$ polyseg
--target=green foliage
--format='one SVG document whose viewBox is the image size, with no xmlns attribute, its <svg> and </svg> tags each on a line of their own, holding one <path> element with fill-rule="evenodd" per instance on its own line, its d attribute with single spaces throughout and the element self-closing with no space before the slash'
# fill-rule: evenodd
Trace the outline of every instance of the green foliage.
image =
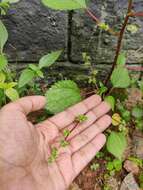
<svg viewBox="0 0 143 190">
<path fill-rule="evenodd" d="M 65 0 L 59 0 L 61 1 L 57 0 L 42 0 L 42 2 L 44 5 L 49 7 L 53 9 L 60 10 L 70 10 L 79 9 L 84 8 L 82 9 L 86 8 L 86 0 L 67 0 L 69 1 Z"/>
<path fill-rule="evenodd" d="M 97 159 L 102 158 L 104 157 L 104 153 L 103 152 L 99 152 L 96 154 L 96 158 L 99 158 Z"/>
<path fill-rule="evenodd" d="M 110 107 L 111 106 L 113 112 L 115 108 L 115 98 L 112 96 L 107 96 L 106 98 L 105 96 L 105 100 L 108 104 L 109 102 Z"/>
<path fill-rule="evenodd" d="M 117 65 L 125 66 L 126 62 L 126 60 L 125 53 L 120 53 L 122 54 L 119 54 L 117 61 Z"/>
<path fill-rule="evenodd" d="M 132 111 L 132 116 L 138 119 L 139 119 L 143 118 L 143 106 L 142 108 L 138 106 L 137 106 L 133 108 Z"/>
<path fill-rule="evenodd" d="M 82 56 L 84 63 L 84 65 L 89 66 L 91 66 L 91 58 L 85 51 L 84 53 L 83 51 Z"/>
<path fill-rule="evenodd" d="M 108 138 L 107 141 L 107 150 L 117 158 L 120 160 L 122 159 L 122 157 L 127 145 L 126 137 L 125 137 L 124 133 L 118 132 L 120 133 L 116 132 L 111 132 L 111 133 Z"/>
<path fill-rule="evenodd" d="M 19 97 L 19 95 L 16 89 L 13 88 L 18 84 L 15 82 L 5 83 L 4 81 L 0 83 L 0 89 L 3 90 L 3 96 L 5 96 L 5 95 L 12 101 L 14 101 L 18 99 Z"/>
<path fill-rule="evenodd" d="M 2 15 L 6 15 L 9 8 L 10 8 L 10 4 L 16 3 L 20 1 L 18 0 L 1 0 L 0 5 L 0 14 Z"/>
<path fill-rule="evenodd" d="M 136 118 L 135 123 L 136 128 L 143 131 L 143 119 L 137 119 Z"/>
<path fill-rule="evenodd" d="M 139 26 L 136 24 L 130 24 L 128 25 L 127 26 L 127 31 L 128 31 L 133 34 L 137 32 L 139 30 Z"/>
<path fill-rule="evenodd" d="M 90 85 L 94 84 L 92 85 L 97 85 L 97 81 L 96 76 L 97 78 L 98 71 L 94 69 L 91 69 L 90 74 L 88 81 L 88 82 Z"/>
<path fill-rule="evenodd" d="M 19 2 L 21 0 L 3 0 L 0 2 L 6 3 L 10 3 L 10 4 Z"/>
<path fill-rule="evenodd" d="M 114 164 L 115 171 L 120 171 L 122 168 L 122 161 L 117 159 L 114 159 L 113 162 L 113 166 Z"/>
<path fill-rule="evenodd" d="M 86 115 L 80 115 L 76 117 L 75 120 L 76 122 L 81 123 L 85 122 L 88 118 Z"/>
<path fill-rule="evenodd" d="M 73 81 L 69 80 L 64 80 L 56 83 L 46 92 L 46 98 L 47 100 L 46 109 L 50 111 L 50 112 L 55 114 L 56 113 L 63 111 L 67 108 L 81 101 L 81 98 L 80 91 L 77 85 Z"/>
<path fill-rule="evenodd" d="M 55 148 L 52 148 L 50 157 L 48 159 L 48 163 L 52 163 L 57 159 L 58 155 L 58 149 L 54 147 Z"/>
<path fill-rule="evenodd" d="M 6 28 L 2 21 L 0 19 L 0 50 L 1 54 L 2 54 L 4 46 L 8 39 L 8 33 Z"/>
<path fill-rule="evenodd" d="M 143 79 L 142 81 L 138 81 L 138 85 L 141 91 L 143 92 Z"/>
<path fill-rule="evenodd" d="M 101 96 L 106 92 L 107 92 L 108 88 L 101 82 L 99 82 L 99 88 L 97 92 L 97 94 Z"/>
<path fill-rule="evenodd" d="M 102 22 L 97 25 L 103 30 L 108 31 L 110 27 L 109 26 L 108 24 L 104 23 L 102 23 Z"/>
<path fill-rule="evenodd" d="M 129 122 L 131 119 L 131 115 L 130 111 L 126 110 L 125 109 L 122 113 L 121 111 L 121 115 L 123 119 L 127 122 Z"/>
<path fill-rule="evenodd" d="M 70 132 L 70 131 L 66 129 L 63 131 L 63 135 L 65 138 L 69 136 Z"/>
<path fill-rule="evenodd" d="M 6 79 L 6 75 L 2 72 L 0 72 L 0 83 L 4 83 Z"/>
<path fill-rule="evenodd" d="M 60 143 L 61 147 L 63 147 L 63 148 L 69 145 L 69 142 L 64 139 L 62 139 Z"/>
<path fill-rule="evenodd" d="M 116 67 L 118 68 L 115 68 L 112 74 L 111 79 L 112 84 L 114 88 L 125 88 L 129 87 L 130 83 L 130 79 L 128 71 L 125 67 L 119 65 L 119 66 Z"/>
<path fill-rule="evenodd" d="M 111 190 L 111 188 L 107 185 L 106 184 L 103 188 L 103 190 Z"/>
<path fill-rule="evenodd" d="M 139 176 L 139 178 L 140 188 L 143 188 L 143 174 L 142 172 Z"/>
<path fill-rule="evenodd" d="M 114 161 L 109 161 L 106 166 L 106 169 L 111 172 L 112 171 L 117 171 L 117 172 L 121 170 L 122 168 L 122 161 L 117 159 L 112 160 Z"/>
<path fill-rule="evenodd" d="M 92 171 L 96 171 L 100 166 L 100 164 L 98 163 L 93 163 L 90 167 L 90 168 Z"/>
<path fill-rule="evenodd" d="M 106 169 L 110 171 L 114 170 L 114 166 L 112 162 L 108 162 L 106 166 Z"/>
<path fill-rule="evenodd" d="M 140 167 L 142 168 L 143 166 L 143 160 L 135 157 L 129 157 L 128 160 L 132 161 Z"/>
<path fill-rule="evenodd" d="M 5 69 L 8 64 L 8 62 L 6 56 L 4 54 L 0 54 L 0 71 L 6 70 Z"/>
<path fill-rule="evenodd" d="M 56 51 L 48 54 L 42 57 L 39 62 L 39 68 L 41 69 L 42 68 L 51 66 L 53 63 L 56 63 L 54 62 L 58 59 L 62 52 L 62 50 L 58 50 L 60 51 Z"/>
<path fill-rule="evenodd" d="M 38 77 L 43 78 L 44 78 L 43 72 L 41 71 L 39 67 L 34 64 L 29 64 L 29 66 L 28 66 L 31 70 L 35 72 L 35 77 L 37 74 Z"/>
<path fill-rule="evenodd" d="M 21 88 L 30 82 L 34 79 L 40 77 L 40 78 L 44 78 L 44 76 L 42 70 L 41 70 L 42 68 L 51 66 L 58 58 L 61 55 L 62 51 L 60 50 L 61 51 L 56 51 L 46 55 L 41 58 L 39 62 L 38 66 L 34 64 L 29 64 L 27 68 L 24 70 L 22 72 L 19 79 L 18 86 L 20 88 Z"/>
<path fill-rule="evenodd" d="M 35 75 L 34 71 L 30 69 L 26 69 L 24 70 L 23 70 L 21 74 L 19 79 L 18 86 L 20 88 L 24 86 L 29 83 L 33 78 L 34 80 Z"/>
<path fill-rule="evenodd" d="M 0 89 L 4 89 L 4 90 L 15 87 L 17 84 L 16 82 L 12 82 L 8 83 L 0 83 Z"/>
<path fill-rule="evenodd" d="M 12 101 L 14 101 L 18 99 L 19 99 L 19 95 L 16 89 L 12 88 L 7 88 L 9 89 L 6 89 L 5 93 L 8 98 Z"/>
</svg>

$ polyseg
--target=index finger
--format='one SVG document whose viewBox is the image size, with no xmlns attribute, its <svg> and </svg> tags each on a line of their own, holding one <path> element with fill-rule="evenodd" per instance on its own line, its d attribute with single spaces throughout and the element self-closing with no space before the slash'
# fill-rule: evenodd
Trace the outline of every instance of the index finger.
<svg viewBox="0 0 143 190">
<path fill-rule="evenodd" d="M 90 97 L 75 105 L 69 108 L 65 111 L 58 114 L 50 118 L 49 120 L 55 124 L 59 129 L 63 129 L 64 128 L 73 122 L 74 122 L 76 116 L 83 114 L 84 114 L 90 110 L 91 109 L 92 109 L 101 103 L 101 97 L 97 95 L 94 95 Z"/>
</svg>

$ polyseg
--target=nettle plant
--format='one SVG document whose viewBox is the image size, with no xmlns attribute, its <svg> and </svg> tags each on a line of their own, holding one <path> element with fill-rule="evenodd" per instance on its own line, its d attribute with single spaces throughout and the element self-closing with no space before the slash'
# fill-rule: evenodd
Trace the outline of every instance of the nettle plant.
<svg viewBox="0 0 143 190">
<path fill-rule="evenodd" d="M 103 30 L 108 32 L 117 37 L 117 46 L 113 63 L 110 71 L 105 81 L 101 81 L 97 82 L 96 77 L 98 72 L 91 69 L 91 75 L 89 78 L 89 83 L 94 84 L 95 88 L 94 92 L 102 96 L 104 100 L 108 102 L 111 106 L 113 112 L 115 109 L 115 103 L 116 101 L 114 97 L 110 95 L 113 89 L 120 88 L 124 89 L 128 87 L 132 84 L 132 80 L 130 77 L 128 70 L 126 66 L 126 54 L 122 50 L 122 45 L 123 37 L 127 27 L 130 32 L 134 32 L 138 29 L 133 25 L 127 25 L 130 17 L 143 16 L 142 12 L 135 13 L 132 9 L 133 2 L 132 0 L 128 0 L 128 6 L 127 13 L 124 19 L 123 24 L 120 31 L 114 31 L 109 25 L 105 23 L 100 21 L 90 10 L 87 5 L 86 0 L 53 0 L 42 0 L 42 3 L 46 6 L 53 9 L 62 11 L 67 10 L 73 10 L 82 9 L 95 21 L 99 28 Z M 47 102 L 47 109 L 54 114 L 64 110 L 68 107 L 80 101 L 82 98 L 80 95 L 80 91 L 77 86 L 73 81 L 65 80 L 66 81 L 61 81 L 55 84 L 48 90 L 46 94 Z M 123 107 L 122 108 L 121 113 L 124 113 L 123 117 L 116 113 L 113 115 L 112 120 L 113 126 L 119 126 L 119 132 L 110 131 L 108 135 L 107 146 L 107 150 L 118 159 L 122 161 L 124 151 L 125 151 L 127 145 L 126 134 L 127 136 L 127 131 L 125 127 L 126 126 L 126 122 L 130 121 L 131 113 Z M 89 56 L 85 53 L 83 53 L 83 59 L 86 64 L 90 64 L 91 61 Z M 137 107 L 134 111 L 137 115 L 143 116 L 142 108 Z M 78 117 L 83 118 L 81 117 L 85 118 L 76 124 L 73 130 L 78 126 L 78 123 L 83 122 L 88 119 L 84 115 Z M 57 149 L 51 156 L 52 160 L 57 157 L 58 151 Z M 67 138 L 63 135 L 65 137 L 64 142 L 65 145 L 68 145 Z M 73 131 L 67 131 L 66 135 L 70 133 Z M 111 86 L 112 87 L 108 87 L 109 81 Z"/>
<path fill-rule="evenodd" d="M 125 30 L 127 26 L 128 21 L 130 17 L 139 16 L 143 16 L 143 13 L 134 13 L 132 10 L 132 0 L 128 0 L 128 10 L 124 21 L 120 31 L 118 32 L 114 31 L 109 25 L 100 21 L 90 10 L 87 6 L 86 0 L 42 0 L 42 3 L 46 6 L 53 9 L 60 10 L 69 10 L 84 9 L 88 13 L 91 18 L 95 20 L 99 28 L 116 36 L 118 40 L 115 56 L 112 66 L 111 70 L 105 81 L 97 81 L 96 77 L 98 72 L 91 67 L 91 75 L 89 78 L 89 83 L 95 86 L 95 89 L 91 92 L 89 94 L 97 93 L 106 101 L 110 104 L 114 113 L 116 100 L 111 94 L 112 90 L 118 88 L 126 88 L 130 86 L 132 82 L 128 70 L 126 66 L 126 54 L 123 52 L 121 52 L 122 42 Z M 4 47 L 8 39 L 8 33 L 2 21 L 0 21 L 0 95 L 1 105 L 7 104 L 8 99 L 14 101 L 25 94 L 25 93 L 28 88 L 34 88 L 35 82 L 33 82 L 39 78 L 44 78 L 44 68 L 52 65 L 59 58 L 63 51 L 59 50 L 49 53 L 45 55 L 40 59 L 38 64 L 29 64 L 21 73 L 20 77 L 16 81 L 14 73 L 10 71 L 6 54 L 4 52 Z M 55 114 L 63 111 L 69 107 L 81 101 L 83 98 L 77 85 L 74 81 L 70 80 L 62 80 L 57 82 L 48 89 L 45 95 L 47 100 L 46 109 L 48 113 Z M 121 113 L 123 114 L 122 118 L 118 113 L 113 114 L 112 120 L 113 126 L 120 126 L 120 130 L 118 132 L 110 131 L 107 135 L 108 138 L 107 143 L 107 150 L 118 159 L 122 160 L 125 149 L 127 145 L 126 137 L 127 131 L 125 127 L 127 122 L 131 119 L 131 113 L 122 106 L 119 106 Z M 75 125 L 71 131 L 65 130 L 63 133 L 63 138 L 60 140 L 59 147 L 57 148 L 51 148 L 51 155 L 48 160 L 51 164 L 58 156 L 58 148 L 63 147 L 68 146 L 68 137 L 72 132 L 80 123 L 85 122 L 88 118 L 84 115 L 78 115 L 75 119 Z M 11 3 L 15 3 L 19 0 L 3 0 L 0 5 L 1 14 L 6 14 L 6 12 L 9 8 Z M 142 118 L 143 114 L 140 107 L 138 107 L 133 110 L 134 117 L 138 117 L 138 122 L 142 122 Z M 86 64 L 91 64 L 91 60 L 89 56 L 85 53 L 83 53 L 83 59 Z M 130 30 L 135 30 L 135 28 L 130 26 Z M 141 88 L 143 88 L 143 84 L 140 83 Z M 108 87 L 109 82 L 111 87 Z"/>
</svg>

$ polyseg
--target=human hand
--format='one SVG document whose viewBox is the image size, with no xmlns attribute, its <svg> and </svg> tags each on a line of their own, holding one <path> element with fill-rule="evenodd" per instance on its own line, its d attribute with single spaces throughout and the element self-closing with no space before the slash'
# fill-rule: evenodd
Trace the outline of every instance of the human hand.
<svg viewBox="0 0 143 190">
<path fill-rule="evenodd" d="M 105 136 L 101 133 L 111 124 L 111 118 L 107 115 L 105 115 L 110 109 L 109 105 L 105 102 L 101 102 L 101 98 L 94 94 L 93 96 L 76 105 L 73 106 L 65 111 L 54 116 L 34 126 L 32 123 L 27 120 L 27 115 L 31 112 L 42 109 L 45 105 L 45 98 L 41 96 L 34 96 L 22 98 L 15 102 L 7 105 L 2 108 L 0 112 L 0 184 L 1 190 L 65 190 L 79 173 L 92 159 L 95 155 L 103 146 L 105 142 Z M 76 115 L 77 116 L 81 114 L 86 114 L 88 120 L 78 125 L 76 129 L 68 136 L 69 145 L 67 147 L 59 149 L 59 154 L 56 160 L 52 163 L 48 163 L 48 159 L 51 154 L 51 147 L 57 146 L 57 139 L 61 138 L 64 129 L 72 129 Z"/>
</svg>

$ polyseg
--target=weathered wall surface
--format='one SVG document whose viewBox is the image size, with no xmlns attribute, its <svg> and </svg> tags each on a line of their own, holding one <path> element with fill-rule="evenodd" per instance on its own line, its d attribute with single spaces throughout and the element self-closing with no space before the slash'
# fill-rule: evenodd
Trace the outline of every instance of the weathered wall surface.
<svg viewBox="0 0 143 190">
<path fill-rule="evenodd" d="M 4 17 L 4 21 L 9 31 L 9 40 L 7 44 L 6 51 L 9 56 L 9 60 L 13 62 L 17 60 L 20 67 L 22 63 L 37 62 L 40 57 L 50 51 L 60 49 L 65 49 L 64 54 L 61 59 L 63 63 L 63 68 L 68 67 L 76 73 L 77 69 L 71 65 L 78 64 L 79 68 L 82 61 L 81 52 L 87 52 L 92 58 L 93 64 L 100 68 L 105 68 L 111 64 L 113 60 L 117 39 L 109 33 L 100 30 L 92 19 L 83 11 L 66 12 L 54 11 L 43 6 L 40 2 L 40 0 L 21 0 L 19 3 L 12 7 L 13 13 L 10 12 L 8 16 Z M 126 12 L 127 0 L 90 0 L 90 9 L 95 14 L 103 21 L 107 23 L 116 30 L 121 27 L 122 19 Z M 128 63 L 137 64 L 142 62 L 143 58 L 143 18 L 133 18 L 129 20 L 131 24 L 136 24 L 140 27 L 137 33 L 133 34 L 127 31 L 124 39 L 123 49 L 128 51 Z M 135 0 L 134 9 L 139 11 L 143 10 L 143 0 Z"/>
<path fill-rule="evenodd" d="M 10 10 L 9 16 L 4 19 L 9 32 L 9 41 L 6 50 L 9 56 L 11 61 L 13 61 L 16 59 L 19 61 L 27 62 L 32 61 L 38 61 L 39 57 L 43 55 L 51 50 L 55 50 L 59 49 L 64 48 L 66 52 L 67 47 L 68 29 L 67 31 L 68 25 L 68 13 L 64 12 L 57 11 L 53 11 L 46 8 L 40 3 L 40 0 L 21 0 L 20 3 L 15 4 L 15 5 L 12 9 L 12 15 Z M 65 60 L 66 58 L 66 54 L 65 55 Z"/>
<path fill-rule="evenodd" d="M 87 14 L 76 11 L 78 12 L 73 13 L 72 21 L 71 44 L 71 60 L 76 61 L 81 60 L 81 52 L 85 51 L 90 53 L 93 59 L 97 64 L 102 63 L 110 63 L 112 62 L 115 49 L 117 41 L 117 38 L 112 35 L 97 28 L 94 21 L 90 18 L 89 18 Z M 103 22 L 108 23 L 116 32 L 121 25 L 123 20 L 122 20 L 127 10 L 126 9 L 128 0 L 103 0 L 105 1 L 97 0 L 91 0 L 90 7 L 93 13 L 97 13 L 96 14 Z M 140 28 L 137 33 L 133 34 L 126 32 L 123 47 L 124 50 L 127 50 L 129 56 L 128 63 L 137 63 L 142 60 L 137 58 L 140 57 L 141 52 L 136 52 L 143 44 L 143 22 L 139 19 L 130 19 L 129 24 L 137 24 Z M 134 9 L 139 11 L 139 10 L 143 9 L 143 1 L 135 1 L 134 5 Z"/>
</svg>

